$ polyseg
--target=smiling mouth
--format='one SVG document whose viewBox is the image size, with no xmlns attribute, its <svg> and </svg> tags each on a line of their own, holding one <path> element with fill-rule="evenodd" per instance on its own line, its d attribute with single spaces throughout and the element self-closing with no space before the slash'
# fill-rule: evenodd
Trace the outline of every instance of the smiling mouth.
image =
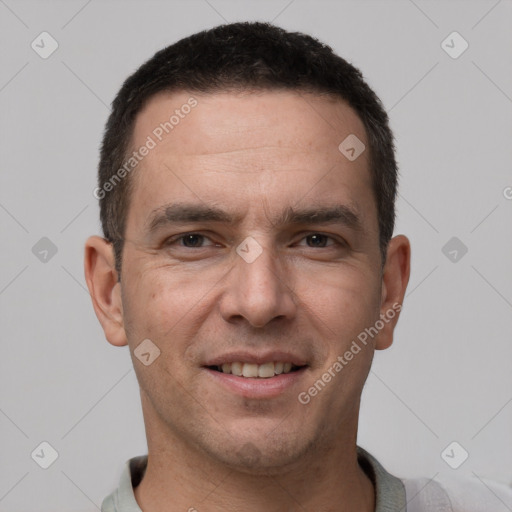
<svg viewBox="0 0 512 512">
<path fill-rule="evenodd" d="M 237 362 L 225 363 L 219 366 L 208 366 L 209 369 L 226 374 L 234 375 L 239 377 L 252 378 L 254 379 L 261 378 L 265 379 L 274 377 L 282 374 L 286 374 L 298 371 L 306 366 L 297 366 L 289 362 L 271 362 L 260 364 Z"/>
</svg>

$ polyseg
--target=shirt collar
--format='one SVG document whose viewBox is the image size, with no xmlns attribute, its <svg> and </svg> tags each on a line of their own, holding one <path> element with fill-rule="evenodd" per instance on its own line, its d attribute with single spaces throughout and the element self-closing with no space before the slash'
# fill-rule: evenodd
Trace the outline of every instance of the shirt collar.
<svg viewBox="0 0 512 512">
<path fill-rule="evenodd" d="M 401 480 L 387 472 L 381 464 L 369 453 L 358 445 L 357 449 L 358 463 L 372 481 L 375 489 L 375 512 L 387 512 L 406 511 L 405 487 Z M 129 459 L 126 463 L 120 478 L 119 485 L 115 491 L 105 498 L 102 504 L 101 512 L 142 512 L 136 501 L 133 489 L 142 481 L 147 465 L 147 455 L 142 455 Z"/>
</svg>

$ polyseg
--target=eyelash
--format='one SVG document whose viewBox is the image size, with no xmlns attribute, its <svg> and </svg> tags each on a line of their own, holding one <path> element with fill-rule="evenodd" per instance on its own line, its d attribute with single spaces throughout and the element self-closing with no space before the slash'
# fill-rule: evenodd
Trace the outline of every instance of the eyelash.
<svg viewBox="0 0 512 512">
<path fill-rule="evenodd" d="M 168 238 L 164 243 L 164 246 L 168 247 L 173 245 L 181 240 L 183 240 L 188 236 L 194 235 L 199 236 L 204 238 L 202 239 L 209 239 L 209 237 L 200 233 L 194 232 L 190 232 Z M 319 232 L 310 232 L 302 237 L 301 241 L 311 236 L 315 235 L 319 235 L 327 238 L 333 241 L 334 243 L 330 245 L 323 247 L 319 247 L 322 249 L 326 249 L 335 245 L 338 245 L 343 247 L 347 245 L 344 241 L 340 241 L 329 235 Z M 202 246 L 198 247 L 188 247 L 180 244 L 180 247 L 188 249 L 202 249 L 207 248 Z"/>
</svg>

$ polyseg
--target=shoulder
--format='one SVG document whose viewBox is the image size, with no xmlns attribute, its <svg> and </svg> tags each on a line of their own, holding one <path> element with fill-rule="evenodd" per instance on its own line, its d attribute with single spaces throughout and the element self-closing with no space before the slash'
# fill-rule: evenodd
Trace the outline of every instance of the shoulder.
<svg viewBox="0 0 512 512">
<path fill-rule="evenodd" d="M 103 501 L 101 505 L 101 512 L 116 512 L 117 510 L 116 503 L 115 505 L 116 500 L 116 496 L 114 496 L 118 493 L 115 491 L 114 492 L 107 496 Z"/>
<path fill-rule="evenodd" d="M 402 479 L 406 490 L 407 512 L 426 512 L 430 511 L 443 512 L 510 512 L 512 508 L 512 487 L 477 477 L 459 477 L 442 475 L 434 479 L 423 478 L 417 479 Z"/>
</svg>

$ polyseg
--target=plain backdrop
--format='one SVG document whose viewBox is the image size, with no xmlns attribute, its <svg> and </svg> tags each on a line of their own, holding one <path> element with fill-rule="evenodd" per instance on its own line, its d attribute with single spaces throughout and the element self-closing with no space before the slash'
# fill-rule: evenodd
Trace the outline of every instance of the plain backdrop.
<svg viewBox="0 0 512 512">
<path fill-rule="evenodd" d="M 390 472 L 403 477 L 457 474 L 512 483 L 512 235 L 512 4 L 510 0 L 469 1 L 385 0 L 377 1 L 260 0 L 116 1 L 44 1 L 0 0 L 0 210 L 2 250 L 0 287 L 1 343 L 0 372 L 0 512 L 97 511 L 103 498 L 115 488 L 126 459 L 147 452 L 137 384 L 127 347 L 113 348 L 106 340 L 94 313 L 83 275 L 83 247 L 87 236 L 100 233 L 98 201 L 93 197 L 99 146 L 110 104 L 124 79 L 158 50 L 194 32 L 226 22 L 246 20 L 272 21 L 286 29 L 306 32 L 331 45 L 336 52 L 360 68 L 387 108 L 395 135 L 401 175 L 397 230 L 410 236 L 413 250 L 411 280 L 393 347 L 377 353 L 363 394 L 358 443 L 376 456 Z M 445 462 L 444 449 L 455 441 L 454 459 L 468 452 L 468 459 L 455 470 Z M 47 470 L 40 467 L 36 453 L 52 454 L 44 441 L 50 444 L 59 456 Z M 46 31 L 59 46 L 47 59 L 39 54 L 53 44 Z"/>
</svg>

